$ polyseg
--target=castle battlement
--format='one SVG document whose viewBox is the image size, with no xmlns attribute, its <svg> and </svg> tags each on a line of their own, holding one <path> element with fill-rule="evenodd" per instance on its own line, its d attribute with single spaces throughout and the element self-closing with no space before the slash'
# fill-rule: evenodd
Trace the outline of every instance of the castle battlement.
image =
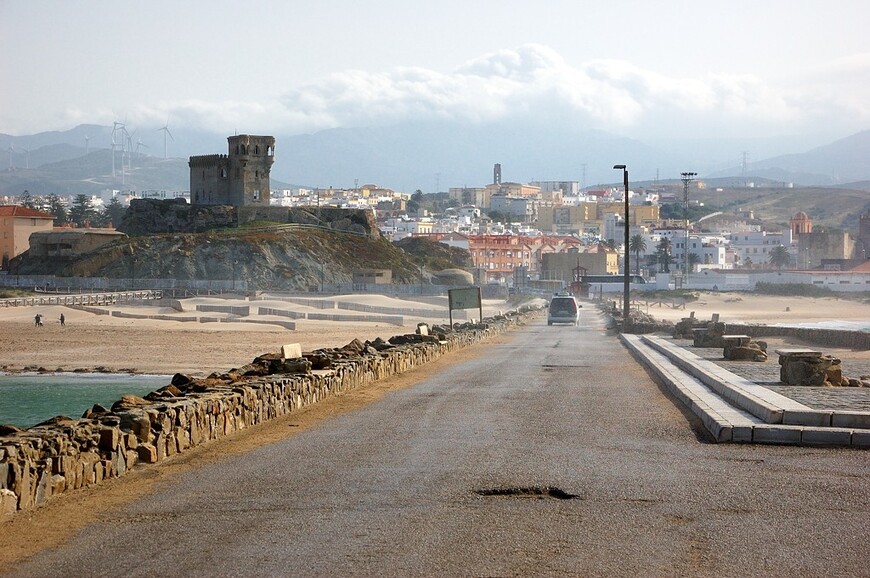
<svg viewBox="0 0 870 578">
<path fill-rule="evenodd" d="M 221 161 L 226 161 L 229 159 L 229 155 L 223 154 L 213 154 L 209 155 L 201 155 L 189 157 L 189 167 L 200 166 L 207 166 L 215 164 Z"/>
</svg>

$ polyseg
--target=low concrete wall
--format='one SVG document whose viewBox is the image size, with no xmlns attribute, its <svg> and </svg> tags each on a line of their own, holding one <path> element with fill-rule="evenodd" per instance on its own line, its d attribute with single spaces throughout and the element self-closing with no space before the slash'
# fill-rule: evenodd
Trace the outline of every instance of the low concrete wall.
<svg viewBox="0 0 870 578">
<path fill-rule="evenodd" d="M 399 315 L 429 319 L 447 319 L 450 317 L 448 309 L 437 310 L 394 307 L 375 306 L 351 302 L 337 302 L 338 309 L 390 315 Z M 453 313 L 453 320 L 466 320 L 468 316 L 465 310 L 455 310 Z"/>
<path fill-rule="evenodd" d="M 287 317 L 293 319 L 305 319 L 306 315 L 305 313 L 293 311 L 262 307 L 258 307 L 258 315 L 267 315 Z"/>
<path fill-rule="evenodd" d="M 235 306 L 213 305 L 200 304 L 196 306 L 196 310 L 204 312 L 219 312 L 242 316 L 246 316 L 250 315 L 250 306 Z"/>
<path fill-rule="evenodd" d="M 377 351 L 370 345 L 358 343 L 357 351 L 348 349 L 354 342 L 339 350 L 319 350 L 314 354 L 333 355 L 331 368 L 309 373 L 231 379 L 226 376 L 245 374 L 243 370 L 234 370 L 225 375 L 226 380 L 210 385 L 203 391 L 186 395 L 165 391 L 153 401 L 130 407 L 116 404 L 113 411 L 94 413 L 91 418 L 73 419 L 59 417 L 29 429 L 0 436 L 0 518 L 37 507 L 52 496 L 99 483 L 106 479 L 122 476 L 136 465 L 154 463 L 207 442 L 256 425 L 343 392 L 368 385 L 376 381 L 425 364 L 445 354 L 482 341 L 522 322 L 528 310 L 521 314 L 514 312 L 446 333 L 443 340 L 411 334 L 394 338 L 398 345 Z"/>
<path fill-rule="evenodd" d="M 308 313 L 306 317 L 309 320 L 316 320 L 340 322 L 374 322 L 385 323 L 400 326 L 404 325 L 404 318 L 400 316 L 372 315 L 348 315 L 338 314 L 316 313 Z"/>
<path fill-rule="evenodd" d="M 767 337 L 791 337 L 821 346 L 850 348 L 856 350 L 870 350 L 870 332 L 829 329 L 798 327 L 784 327 L 754 324 L 726 323 L 726 333 L 733 334 L 745 334 L 754 338 Z"/>
</svg>

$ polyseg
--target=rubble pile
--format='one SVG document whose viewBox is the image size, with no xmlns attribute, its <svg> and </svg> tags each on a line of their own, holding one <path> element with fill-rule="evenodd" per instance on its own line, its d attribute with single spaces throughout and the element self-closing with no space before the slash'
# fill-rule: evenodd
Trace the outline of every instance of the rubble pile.
<svg viewBox="0 0 870 578">
<path fill-rule="evenodd" d="M 355 339 L 343 347 L 303 352 L 297 347 L 284 347 L 281 353 L 262 354 L 245 366 L 199 379 L 176 373 L 168 385 L 141 398 L 127 395 L 108 408 L 96 405 L 78 419 L 59 416 L 26 430 L 0 425 L 0 519 L 19 510 L 27 510 L 40 505 L 51 496 L 122 476 L 135 465 L 156 463 L 201 444 L 256 425 L 343 392 L 365 386 L 383 378 L 415 368 L 447 353 L 479 342 L 521 323 L 526 315 L 540 309 L 525 306 L 519 310 L 485 319 L 480 323 L 456 323 L 453 327 L 419 324 L 416 333 L 365 342 Z M 297 350 L 302 354 L 292 357 L 283 353 Z"/>
</svg>

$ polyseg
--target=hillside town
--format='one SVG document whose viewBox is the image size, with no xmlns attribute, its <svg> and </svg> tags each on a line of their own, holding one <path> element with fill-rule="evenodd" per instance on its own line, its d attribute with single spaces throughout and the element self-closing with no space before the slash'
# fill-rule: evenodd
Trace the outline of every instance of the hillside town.
<svg viewBox="0 0 870 578">
<path fill-rule="evenodd" d="M 613 285 L 618 284 L 628 250 L 632 281 L 653 288 L 694 287 L 711 289 L 748 288 L 760 279 L 825 285 L 839 291 L 866 291 L 870 285 L 867 251 L 870 246 L 870 214 L 860 215 L 858 231 L 814 231 L 812 217 L 801 211 L 794 215 L 787 226 L 778 229 L 749 211 L 729 215 L 705 209 L 691 194 L 706 187 L 706 182 L 685 177 L 681 183 L 624 189 L 617 186 L 582 187 L 580 181 L 536 181 L 525 183 L 502 181 L 502 165 L 495 164 L 490 184 L 452 188 L 436 194 L 399 192 L 373 184 L 356 185 L 352 188 L 303 188 L 269 189 L 269 206 L 360 209 L 372 211 L 382 235 L 393 242 L 409 237 L 422 237 L 468 251 L 476 283 L 501 285 L 513 288 L 559 289 L 577 280 L 577 276 L 613 276 Z M 97 195 L 6 196 L 0 199 L 2 268 L 8 270 L 10 261 L 31 248 L 31 244 L 77 244 L 75 251 L 89 250 L 123 235 L 114 229 L 133 199 L 173 199 L 190 203 L 191 191 L 136 191 L 112 189 Z M 66 233 L 63 241 L 47 239 L 49 233 Z M 629 226 L 629 244 L 624 245 L 626 218 Z"/>
</svg>

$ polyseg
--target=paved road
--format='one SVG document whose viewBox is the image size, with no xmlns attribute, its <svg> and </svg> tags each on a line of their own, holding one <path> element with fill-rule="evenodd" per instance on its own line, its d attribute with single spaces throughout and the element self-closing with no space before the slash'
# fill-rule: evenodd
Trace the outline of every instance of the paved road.
<svg viewBox="0 0 870 578">
<path fill-rule="evenodd" d="M 41 554 L 16 569 L 20 576 L 161 576 L 395 575 L 772 576 L 866 576 L 870 567 L 870 453 L 859 450 L 712 444 L 697 433 L 701 429 L 658 388 L 613 336 L 607 336 L 596 312 L 583 309 L 583 327 L 547 327 L 542 321 L 517 331 L 503 343 L 485 347 L 487 355 L 463 363 L 353 413 L 337 417 L 280 442 L 181 475 L 173 483 L 103 519 L 58 550 Z"/>
</svg>

